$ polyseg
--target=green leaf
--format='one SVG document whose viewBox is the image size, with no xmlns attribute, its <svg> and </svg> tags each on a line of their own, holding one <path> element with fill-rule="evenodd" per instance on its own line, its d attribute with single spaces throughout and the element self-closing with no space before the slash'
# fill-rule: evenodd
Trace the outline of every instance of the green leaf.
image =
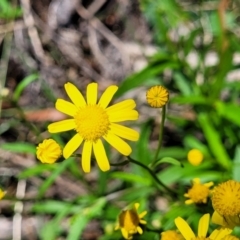
<svg viewBox="0 0 240 240">
<path fill-rule="evenodd" d="M 40 236 L 41 238 L 39 239 L 46 240 L 52 240 L 57 239 L 57 237 L 61 232 L 60 223 L 56 223 L 51 221 L 44 225 L 44 226 L 40 231 Z"/>
<path fill-rule="evenodd" d="M 58 165 L 56 164 L 38 164 L 38 165 L 28 168 L 21 172 L 18 176 L 19 179 L 25 179 L 33 176 L 40 175 L 44 172 L 48 171 L 52 171 L 57 168 Z"/>
<path fill-rule="evenodd" d="M 39 75 L 37 74 L 33 74 L 29 76 L 28 76 L 21 81 L 17 86 L 13 94 L 12 100 L 13 99 L 14 101 L 18 101 L 18 100 L 23 90 L 32 82 L 38 79 Z"/>
<path fill-rule="evenodd" d="M 36 149 L 35 145 L 29 143 L 23 142 L 18 142 L 16 143 L 5 143 L 1 144 L 0 148 L 2 148 L 2 149 L 14 152 L 21 153 L 26 153 L 35 154 L 36 150 Z"/>
<path fill-rule="evenodd" d="M 0 3 L 0 18 L 8 19 L 12 19 L 14 18 L 22 15 L 22 10 L 20 8 L 16 8 L 13 6 L 6 0 L 1 0 Z"/>
<path fill-rule="evenodd" d="M 78 214 L 73 217 L 71 226 L 69 232 L 69 236 L 68 234 L 67 240 L 78 240 L 82 233 L 87 223 L 93 218 L 100 215 L 104 206 L 105 206 L 107 201 L 106 200 L 103 196 L 102 198 L 99 198 L 94 204 L 89 207 L 84 209 Z"/>
<path fill-rule="evenodd" d="M 181 92 L 183 95 L 187 96 L 191 95 L 192 91 L 190 81 L 186 79 L 184 75 L 183 74 L 179 72 L 175 72 L 173 75 L 173 77 L 177 86 L 178 86 L 178 88 Z"/>
<path fill-rule="evenodd" d="M 120 179 L 124 181 L 135 183 L 136 183 L 143 185 L 148 186 L 152 183 L 151 182 L 150 178 L 142 177 L 138 175 L 136 175 L 132 173 L 119 172 L 115 172 L 110 175 L 114 178 Z"/>
<path fill-rule="evenodd" d="M 39 202 L 33 205 L 32 210 L 33 212 L 41 214 L 56 214 L 62 212 L 66 207 L 70 207 L 72 205 L 69 203 L 53 200 L 49 200 L 44 202 Z M 76 209 L 75 210 L 76 212 Z"/>
<path fill-rule="evenodd" d="M 171 98 L 171 102 L 181 104 L 186 104 L 199 105 L 197 104 L 201 105 L 205 104 L 205 105 L 209 104 L 209 101 L 204 97 L 202 96 L 190 95 L 188 96 L 178 96 Z"/>
<path fill-rule="evenodd" d="M 174 158 L 169 157 L 165 157 L 156 162 L 155 166 L 157 166 L 163 163 L 168 163 L 176 166 L 183 167 L 182 163 L 178 160 Z"/>
<path fill-rule="evenodd" d="M 70 228 L 69 233 L 67 237 L 67 240 L 76 240 L 80 239 L 80 234 L 81 236 L 82 232 L 86 226 L 87 224 L 90 220 L 88 217 L 81 213 L 78 213 L 80 214 L 74 216 L 74 220 L 73 223 Z"/>
<path fill-rule="evenodd" d="M 201 180 L 210 181 L 208 180 L 212 181 L 214 179 L 220 179 L 223 173 L 220 171 L 212 172 L 214 171 L 208 171 L 213 167 L 214 163 L 211 161 L 206 161 L 202 163 L 198 166 L 193 166 L 189 163 L 185 161 L 183 164 L 185 166 L 182 168 L 173 165 L 166 168 L 162 170 L 158 174 L 159 179 L 166 185 L 169 185 L 180 181 L 185 182 L 190 180 L 196 177 L 196 176 L 201 178 Z"/>
<path fill-rule="evenodd" d="M 39 190 L 38 197 L 42 197 L 47 190 L 53 183 L 58 176 L 64 171 L 65 171 L 67 167 L 71 164 L 74 159 L 75 158 L 69 158 L 58 164 L 58 166 L 52 173 L 44 182 L 40 187 Z"/>
<path fill-rule="evenodd" d="M 141 125 L 141 132 L 139 140 L 137 141 L 135 150 L 136 152 L 136 159 L 137 159 L 141 162 L 147 165 L 149 164 L 153 155 L 148 146 L 149 146 L 149 141 L 151 132 L 152 124 L 153 126 L 153 121 L 152 119 Z"/>
<path fill-rule="evenodd" d="M 53 219 L 52 221 L 48 221 L 41 230 L 40 233 L 40 239 L 45 240 L 54 240 L 62 233 L 62 229 L 61 224 L 62 220 L 68 215 L 69 215 L 69 210 L 71 209 L 71 205 L 69 203 L 68 205 L 64 205 L 66 206 L 59 212 L 56 215 Z"/>
<path fill-rule="evenodd" d="M 187 135 L 186 137 L 185 135 L 184 141 L 184 145 L 187 146 L 188 149 L 194 149 L 194 148 L 199 150 L 203 153 L 204 157 L 209 156 L 210 156 L 207 146 L 205 145 L 195 137 L 191 135 Z"/>
<path fill-rule="evenodd" d="M 221 138 L 218 132 L 214 127 L 208 115 L 204 113 L 200 113 L 198 116 L 198 119 L 205 136 L 211 150 L 211 151 L 219 164 L 226 169 L 229 169 L 231 165 L 231 161 L 223 144 L 221 140 Z"/>
<path fill-rule="evenodd" d="M 169 157 L 181 159 L 184 158 L 186 158 L 188 151 L 182 148 L 178 147 L 167 147 L 169 148 L 165 148 L 161 149 L 159 156 L 159 158 Z"/>
<path fill-rule="evenodd" d="M 238 105 L 231 103 L 225 103 L 218 101 L 215 105 L 216 109 L 221 117 L 225 118 L 226 119 L 239 126 L 240 126 L 240 119 L 239 115 L 240 111 L 240 107 Z"/>
<path fill-rule="evenodd" d="M 119 97 L 123 95 L 126 92 L 130 90 L 139 86 L 141 86 L 150 78 L 154 77 L 159 74 L 163 72 L 166 69 L 176 69 L 180 66 L 177 63 L 173 62 L 168 62 L 160 64 L 155 64 L 155 63 L 146 67 L 146 68 L 139 72 L 134 74 L 123 81 L 114 97 Z"/>
<path fill-rule="evenodd" d="M 237 146 L 236 148 L 234 157 L 233 162 L 233 170 L 232 168 L 233 179 L 237 181 L 240 181 L 240 173 L 239 175 L 240 171 L 240 146 Z"/>
</svg>

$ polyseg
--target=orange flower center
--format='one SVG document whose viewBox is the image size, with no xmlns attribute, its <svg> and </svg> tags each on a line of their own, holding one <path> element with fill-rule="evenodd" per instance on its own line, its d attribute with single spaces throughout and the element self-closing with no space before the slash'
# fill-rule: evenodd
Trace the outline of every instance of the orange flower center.
<svg viewBox="0 0 240 240">
<path fill-rule="evenodd" d="M 82 108 L 81 107 L 75 116 L 74 116 L 76 127 L 76 131 L 81 135 L 84 140 L 89 141 L 95 141 L 102 137 L 102 136 L 106 135 L 110 128 L 110 123 L 108 115 L 106 111 L 101 107 L 97 105 L 87 105 L 86 107 Z"/>
<path fill-rule="evenodd" d="M 207 197 L 208 197 L 210 192 L 208 187 L 200 183 L 194 183 L 194 184 L 191 189 L 188 190 L 188 192 L 189 198 L 193 200 L 193 202 L 198 203 L 206 203 Z"/>
<path fill-rule="evenodd" d="M 120 227 L 125 229 L 127 231 L 131 233 L 135 233 L 137 232 L 137 228 L 139 224 L 139 217 L 136 211 L 132 210 L 126 210 L 121 213 L 119 217 L 119 221 Z"/>
<path fill-rule="evenodd" d="M 235 216 L 240 214 L 240 183 L 233 180 L 228 181 L 220 184 L 216 187 L 214 189 L 212 199 L 213 208 L 220 214 L 224 216 Z"/>
</svg>

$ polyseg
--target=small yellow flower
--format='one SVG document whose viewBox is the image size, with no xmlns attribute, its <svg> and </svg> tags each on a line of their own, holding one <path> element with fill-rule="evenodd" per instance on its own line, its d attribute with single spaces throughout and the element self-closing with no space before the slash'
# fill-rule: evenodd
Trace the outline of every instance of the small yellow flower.
<svg viewBox="0 0 240 240">
<path fill-rule="evenodd" d="M 0 200 L 3 199 L 6 193 L 7 192 L 3 191 L 0 187 Z"/>
<path fill-rule="evenodd" d="M 215 211 L 212 217 L 212 221 L 215 223 L 225 227 L 229 227 L 232 228 L 236 226 L 240 226 L 240 183 L 236 181 L 232 180 L 228 180 L 228 181 L 222 183 L 217 186 L 213 189 L 212 198 L 212 204 Z"/>
<path fill-rule="evenodd" d="M 165 231 L 161 233 L 161 240 L 183 240 L 183 238 L 177 231 L 171 230 L 167 230 L 169 231 Z"/>
<path fill-rule="evenodd" d="M 132 235 L 137 233 L 142 234 L 143 232 L 143 231 L 140 225 L 142 224 L 146 224 L 146 221 L 142 219 L 147 213 L 147 211 L 141 212 L 143 213 L 138 214 L 137 211 L 139 207 L 139 203 L 135 203 L 133 208 L 128 210 L 125 210 L 121 212 L 118 218 L 118 223 L 115 228 L 115 230 L 116 230 L 120 229 L 124 238 L 127 239 L 132 239 L 133 236 Z"/>
<path fill-rule="evenodd" d="M 37 146 L 36 151 L 37 149 L 36 153 L 37 157 L 42 163 L 46 163 L 51 164 L 55 163 L 61 155 L 62 153 L 61 147 L 59 145 L 55 140 L 51 139 L 45 139 L 44 141 Z"/>
<path fill-rule="evenodd" d="M 150 106 L 156 108 L 160 108 L 162 107 L 168 102 L 169 98 L 169 93 L 167 89 L 162 86 L 158 85 L 160 86 L 156 86 L 152 87 L 147 91 L 146 96 L 147 101 Z"/>
<path fill-rule="evenodd" d="M 118 89 L 118 87 L 113 85 L 108 87 L 102 95 L 98 102 L 97 101 L 98 83 L 92 83 L 87 86 L 86 97 L 86 101 L 76 86 L 70 83 L 66 83 L 64 86 L 68 96 L 71 100 L 71 103 L 62 99 L 58 99 L 56 103 L 56 109 L 61 112 L 70 116 L 72 118 L 69 119 L 53 123 L 48 126 L 48 131 L 52 133 L 62 132 L 72 130 L 76 132 L 63 149 L 63 155 L 65 159 L 70 157 L 80 146 L 83 142 L 82 159 L 82 167 L 84 172 L 90 172 L 92 151 L 101 170 L 106 171 L 110 170 L 110 165 L 104 147 L 102 139 L 104 139 L 122 154 L 126 156 L 130 155 L 132 151 L 131 147 L 122 139 L 137 141 L 139 138 L 139 133 L 133 129 L 123 126 L 117 123 L 129 120 L 134 120 L 138 119 L 138 112 L 134 109 L 136 105 L 135 101 L 131 99 L 125 100 L 109 107 L 108 106 L 114 95 Z"/>
<path fill-rule="evenodd" d="M 199 204 L 208 202 L 207 201 L 207 199 L 210 193 L 210 187 L 214 185 L 214 183 L 212 182 L 210 182 L 202 184 L 201 183 L 199 178 L 194 178 L 192 182 L 193 182 L 192 188 L 190 188 L 186 194 L 183 195 L 188 198 L 190 198 L 184 202 L 187 204 L 191 204 L 194 203 Z"/>
<path fill-rule="evenodd" d="M 193 149 L 189 151 L 187 156 L 188 160 L 192 165 L 196 166 L 200 165 L 203 160 L 204 156 L 203 156 L 202 152 L 197 149 Z"/>
<path fill-rule="evenodd" d="M 180 217 L 176 218 L 175 220 L 175 224 L 183 236 L 185 240 L 222 240 L 222 238 L 230 234 L 232 230 L 227 228 L 215 230 L 211 233 L 209 237 L 207 237 L 207 234 L 209 226 L 210 214 L 205 214 L 200 218 L 198 226 L 198 233 L 196 237 L 196 235 L 192 230 L 186 221 Z"/>
</svg>

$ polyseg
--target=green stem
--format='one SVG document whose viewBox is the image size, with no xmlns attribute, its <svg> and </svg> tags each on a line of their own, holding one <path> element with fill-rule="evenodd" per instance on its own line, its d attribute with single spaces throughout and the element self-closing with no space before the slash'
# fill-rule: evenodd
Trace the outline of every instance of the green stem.
<svg viewBox="0 0 240 240">
<path fill-rule="evenodd" d="M 154 166 L 158 159 L 158 157 L 162 144 L 163 139 L 164 125 L 166 113 L 166 105 L 164 105 L 162 109 L 162 116 L 161 121 L 159 134 L 159 138 L 157 150 L 155 154 L 155 156 L 153 161 L 151 165 Z"/>
<path fill-rule="evenodd" d="M 163 183 L 159 179 L 154 172 L 154 171 L 144 164 L 138 161 L 133 159 L 129 156 L 126 158 L 128 158 L 130 162 L 135 163 L 135 164 L 140 166 L 149 172 L 149 173 L 156 182 L 162 187 L 170 194 L 174 197 L 178 196 L 177 195 L 176 192 L 171 189 L 168 187 Z"/>
<path fill-rule="evenodd" d="M 163 229 L 162 228 L 158 229 L 153 229 L 146 226 L 144 229 L 149 232 L 153 232 L 161 234 L 159 233 L 163 232 Z"/>
<path fill-rule="evenodd" d="M 129 163 L 129 162 L 130 161 L 126 160 L 118 163 L 112 163 L 109 165 L 114 166 L 123 166 Z"/>
</svg>

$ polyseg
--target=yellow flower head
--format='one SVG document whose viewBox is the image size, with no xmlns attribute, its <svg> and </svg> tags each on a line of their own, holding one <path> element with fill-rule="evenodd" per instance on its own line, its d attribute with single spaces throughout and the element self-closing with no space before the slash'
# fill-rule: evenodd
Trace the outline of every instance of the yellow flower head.
<svg viewBox="0 0 240 240">
<path fill-rule="evenodd" d="M 202 153 L 202 152 L 197 149 L 193 149 L 189 151 L 187 156 L 188 160 L 192 165 L 196 166 L 200 165 L 203 160 L 203 156 L 204 157 Z"/>
<path fill-rule="evenodd" d="M 49 132 L 54 133 L 62 132 L 75 129 L 76 133 L 65 146 L 63 150 L 63 154 L 64 158 L 69 158 L 76 149 L 83 143 L 82 158 L 82 167 L 84 172 L 90 172 L 91 160 L 92 151 L 93 151 L 98 164 L 102 171 L 106 171 L 110 169 L 109 162 L 103 145 L 102 138 L 104 139 L 122 154 L 126 156 L 130 155 L 132 150 L 131 148 L 122 138 L 133 141 L 137 141 L 139 137 L 139 133 L 132 129 L 123 126 L 117 123 L 129 120 L 134 120 L 138 119 L 138 112 L 134 109 L 136 105 L 134 100 L 130 99 L 120 102 L 109 107 L 108 106 L 113 96 L 119 87 L 113 85 L 107 88 L 97 103 L 98 83 L 92 83 L 87 86 L 86 97 L 86 101 L 76 86 L 70 83 L 66 83 L 64 86 L 67 93 L 72 102 L 69 102 L 59 98 L 56 103 L 56 109 L 61 112 L 69 115 L 72 119 L 65 120 L 50 124 L 48 127 Z"/>
<path fill-rule="evenodd" d="M 180 217 L 176 218 L 175 220 L 175 224 L 183 236 L 185 240 L 222 240 L 222 238 L 230 234 L 231 232 L 231 230 L 227 228 L 222 229 L 218 230 L 214 230 L 210 235 L 211 236 L 207 237 L 207 234 L 209 226 L 210 214 L 205 214 L 200 218 L 198 226 L 198 232 L 196 237 L 196 235 L 192 230 L 186 221 Z"/>
<path fill-rule="evenodd" d="M 132 239 L 132 235 L 137 233 L 142 234 L 143 232 L 143 231 L 140 225 L 142 224 L 146 224 L 146 221 L 142 219 L 147 213 L 147 211 L 141 212 L 143 213 L 138 214 L 137 211 L 139 207 L 139 203 L 135 203 L 133 208 L 128 210 L 125 210 L 121 212 L 118 218 L 118 223 L 115 228 L 115 230 L 121 229 L 122 234 L 125 239 Z"/>
<path fill-rule="evenodd" d="M 160 108 L 162 107 L 168 102 L 169 98 L 169 93 L 167 89 L 162 86 L 156 86 L 152 87 L 147 91 L 146 96 L 147 101 L 150 106 L 156 108 Z"/>
<path fill-rule="evenodd" d="M 213 222 L 222 226 L 228 227 L 232 228 L 236 226 L 240 226 L 240 183 L 236 181 L 232 180 L 228 180 L 228 181 L 222 183 L 217 186 L 213 189 L 212 198 L 212 204 L 215 211 L 212 217 Z"/>
<path fill-rule="evenodd" d="M 183 238 L 177 231 L 171 230 L 167 230 L 169 231 L 165 231 L 161 233 L 161 240 L 183 240 Z"/>
<path fill-rule="evenodd" d="M 37 146 L 36 151 L 37 149 L 36 153 L 37 157 L 42 163 L 46 163 L 51 164 L 55 163 L 61 155 L 62 154 L 62 150 L 58 143 L 55 140 L 51 139 L 45 139 L 44 141 Z"/>
<path fill-rule="evenodd" d="M 6 193 L 7 192 L 3 191 L 0 187 L 0 200 L 3 199 Z"/>
<path fill-rule="evenodd" d="M 193 182 L 193 184 L 191 188 L 190 188 L 186 194 L 183 195 L 188 198 L 190 198 L 184 202 L 187 204 L 191 204 L 194 203 L 199 204 L 208 202 L 207 201 L 207 199 L 210 193 L 210 189 L 209 188 L 215 184 L 212 182 L 210 182 L 202 184 L 201 183 L 199 178 L 194 178 L 192 182 Z"/>
</svg>

